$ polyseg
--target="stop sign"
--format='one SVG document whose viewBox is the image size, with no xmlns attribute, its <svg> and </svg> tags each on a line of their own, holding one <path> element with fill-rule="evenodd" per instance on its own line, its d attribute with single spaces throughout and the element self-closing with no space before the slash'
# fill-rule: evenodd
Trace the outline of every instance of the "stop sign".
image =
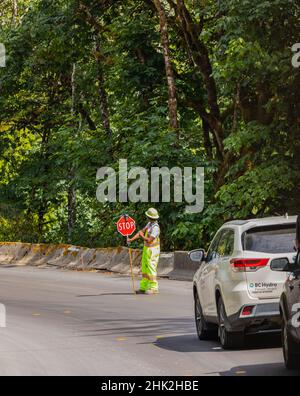
<svg viewBox="0 0 300 396">
<path fill-rule="evenodd" d="M 120 220 L 117 223 L 117 228 L 119 233 L 125 237 L 130 236 L 133 234 L 136 229 L 136 225 L 134 219 L 133 219 L 129 216 L 122 216 Z"/>
</svg>

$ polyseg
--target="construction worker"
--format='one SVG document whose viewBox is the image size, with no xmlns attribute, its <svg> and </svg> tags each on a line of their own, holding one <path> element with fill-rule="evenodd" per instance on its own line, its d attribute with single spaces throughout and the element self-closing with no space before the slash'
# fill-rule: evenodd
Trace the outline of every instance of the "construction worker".
<svg viewBox="0 0 300 396">
<path fill-rule="evenodd" d="M 142 260 L 142 279 L 140 283 L 140 289 L 136 294 L 145 294 L 149 295 L 154 294 L 158 294 L 157 269 L 159 261 L 160 251 L 160 228 L 158 223 L 159 215 L 157 210 L 151 207 L 146 213 L 147 218 L 149 221 L 145 228 L 139 232 L 132 238 L 128 238 L 128 242 L 130 243 L 141 238 L 144 240 L 144 244 Z"/>
</svg>

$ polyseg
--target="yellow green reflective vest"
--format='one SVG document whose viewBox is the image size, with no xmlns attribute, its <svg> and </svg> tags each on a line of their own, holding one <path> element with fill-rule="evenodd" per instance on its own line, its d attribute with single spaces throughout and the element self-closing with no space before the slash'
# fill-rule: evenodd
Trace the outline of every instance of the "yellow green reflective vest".
<svg viewBox="0 0 300 396">
<path fill-rule="evenodd" d="M 153 232 L 155 235 L 156 233 L 155 238 L 152 243 L 145 242 L 144 245 L 146 247 L 151 248 L 155 248 L 160 246 L 160 228 L 158 222 L 151 222 L 147 224 L 146 228 L 145 237 L 147 238 L 153 236 Z"/>
</svg>

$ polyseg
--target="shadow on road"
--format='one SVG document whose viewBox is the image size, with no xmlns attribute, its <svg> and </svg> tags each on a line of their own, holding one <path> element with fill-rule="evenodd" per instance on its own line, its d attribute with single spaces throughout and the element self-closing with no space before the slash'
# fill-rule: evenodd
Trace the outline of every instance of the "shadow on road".
<svg viewBox="0 0 300 396">
<path fill-rule="evenodd" d="M 191 352 L 224 352 L 220 345 L 217 341 L 199 341 L 195 334 L 187 334 L 183 335 L 169 337 L 164 337 L 158 340 L 154 343 L 157 347 L 172 351 L 188 353 Z M 247 337 L 245 347 L 241 350 L 271 349 L 274 348 L 281 348 L 281 343 L 280 336 L 276 335 L 260 336 L 252 336 Z"/>
<path fill-rule="evenodd" d="M 3 269 L 9 269 L 16 268 L 20 268 L 20 266 L 13 264 L 2 264 L 1 267 Z"/>
<path fill-rule="evenodd" d="M 149 319 L 143 318 L 131 317 L 124 319 L 95 319 L 86 322 L 88 327 L 96 325 L 97 327 L 91 331 L 90 327 L 87 331 L 89 332 L 88 336 L 94 336 L 105 335 L 109 336 L 114 335 L 121 335 L 128 337 L 151 337 L 150 343 L 152 343 L 153 337 L 162 336 L 166 335 L 170 337 L 170 334 L 181 334 L 179 333 L 189 334 L 194 331 L 194 323 L 186 318 L 163 318 L 155 319 L 153 318 Z"/>
<path fill-rule="evenodd" d="M 187 334 L 183 335 L 169 337 L 163 337 L 155 341 L 154 345 L 160 348 L 165 349 L 171 351 L 188 353 L 191 352 L 221 352 L 220 344 L 216 341 L 204 341 L 200 342 L 195 334 Z"/>
<path fill-rule="evenodd" d="M 77 298 L 83 298 L 94 297 L 111 296 L 132 296 L 135 294 L 131 293 L 100 293 L 102 294 L 92 295 L 78 295 Z"/>
<path fill-rule="evenodd" d="M 277 348 L 281 348 L 282 344 L 281 340 L 281 336 L 278 332 L 278 334 L 258 335 L 256 335 L 248 336 L 246 340 L 246 349 L 264 349 Z"/>
<path fill-rule="evenodd" d="M 108 336 L 118 335 L 122 334 L 125 337 L 151 337 L 149 344 L 155 344 L 156 347 L 171 351 L 187 353 L 198 352 L 224 352 L 220 346 L 218 340 L 208 341 L 199 341 L 194 329 L 194 322 L 188 318 L 153 318 L 149 319 L 132 316 L 129 318 L 120 319 L 106 318 L 96 319 L 87 321 L 88 329 L 86 330 L 89 334 L 84 335 L 99 337 L 99 335 Z M 243 350 L 256 350 L 281 348 L 281 338 L 279 334 L 269 334 L 267 335 L 248 336 L 246 340 L 246 344 Z M 124 293 L 119 293 L 119 295 L 131 295 Z M 96 327 L 91 330 L 91 325 Z M 153 337 L 157 340 L 153 342 Z"/>
<path fill-rule="evenodd" d="M 232 368 L 231 370 L 219 373 L 221 377 L 222 376 L 300 376 L 300 371 L 290 371 L 286 370 L 283 363 L 276 363 L 272 364 L 263 364 L 244 366 L 240 366 Z"/>
</svg>

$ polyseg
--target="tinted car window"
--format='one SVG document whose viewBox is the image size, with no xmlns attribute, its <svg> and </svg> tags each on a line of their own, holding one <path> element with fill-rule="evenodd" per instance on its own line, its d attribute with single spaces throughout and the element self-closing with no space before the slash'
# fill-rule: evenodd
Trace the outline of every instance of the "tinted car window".
<svg viewBox="0 0 300 396">
<path fill-rule="evenodd" d="M 225 255 L 227 242 L 228 238 L 228 231 L 223 231 L 222 235 L 219 242 L 217 249 L 217 253 L 219 257 L 223 257 Z"/>
<path fill-rule="evenodd" d="M 217 254 L 217 251 L 218 245 L 222 232 L 219 232 L 212 243 L 207 254 L 207 257 L 206 262 L 209 262 L 216 258 Z"/>
<path fill-rule="evenodd" d="M 227 244 L 226 242 L 225 256 L 227 257 L 232 255 L 234 251 L 234 247 L 235 237 L 234 231 L 230 230 L 228 231 Z"/>
<path fill-rule="evenodd" d="M 251 229 L 244 233 L 243 238 L 243 246 L 244 250 L 251 251 L 274 254 L 281 253 L 290 253 L 294 252 L 294 243 L 296 231 L 296 225 L 286 225 L 284 226 L 277 226 L 259 227 Z"/>
<path fill-rule="evenodd" d="M 224 230 L 220 239 L 217 250 L 217 253 L 219 257 L 225 257 L 229 256 L 233 253 L 234 247 L 234 232 L 231 230 Z"/>
</svg>

